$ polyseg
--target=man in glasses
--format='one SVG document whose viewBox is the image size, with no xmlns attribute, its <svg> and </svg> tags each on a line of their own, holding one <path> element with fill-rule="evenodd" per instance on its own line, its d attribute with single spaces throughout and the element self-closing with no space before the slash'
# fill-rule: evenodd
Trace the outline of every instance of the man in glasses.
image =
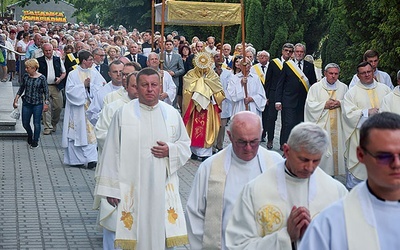
<svg viewBox="0 0 400 250">
<path fill-rule="evenodd" d="M 192 249 L 214 249 L 218 245 L 220 249 L 227 249 L 225 243 L 225 230 L 234 204 L 240 192 L 245 184 L 269 168 L 283 160 L 281 156 L 276 152 L 268 151 L 259 146 L 262 129 L 261 124 L 261 120 L 259 116 L 249 111 L 242 111 L 233 116 L 228 132 L 231 144 L 217 154 L 211 157 L 201 164 L 196 175 L 193 183 L 191 192 L 188 198 L 186 213 L 187 217 L 189 241 Z"/>
<path fill-rule="evenodd" d="M 386 85 L 390 88 L 393 89 L 394 87 L 392 83 L 391 79 L 388 73 L 384 72 L 385 71 L 378 70 L 379 58 L 379 54 L 377 51 L 373 50 L 368 50 L 364 53 L 363 57 L 363 61 L 368 62 L 370 63 L 373 69 L 373 76 L 375 80 Z M 359 78 L 357 74 L 355 74 L 352 79 L 352 80 L 349 85 L 349 87 L 353 87 L 359 80 Z"/>
<path fill-rule="evenodd" d="M 310 250 L 316 249 L 320 250 L 329 249 L 400 249 L 399 233 L 400 213 L 400 116 L 393 113 L 384 112 L 370 117 L 360 128 L 360 139 L 356 154 L 358 160 L 366 166 L 367 180 L 358 185 L 342 200 L 334 204 L 323 212 L 312 222 L 302 240 L 300 248 Z"/>
<path fill-rule="evenodd" d="M 266 73 L 264 86 L 267 100 L 267 104 L 265 108 L 267 115 L 267 117 L 265 126 L 267 131 L 263 131 L 262 137 L 264 138 L 268 134 L 267 145 L 267 149 L 272 149 L 273 145 L 274 133 L 278 111 L 275 107 L 275 95 L 277 84 L 283 68 L 283 63 L 291 58 L 294 50 L 294 45 L 290 43 L 286 43 L 282 46 L 281 57 L 279 58 L 275 58 L 270 62 Z M 282 140 L 283 133 L 281 128 L 280 138 L 280 145 L 285 144 Z"/>
<path fill-rule="evenodd" d="M 304 107 L 307 94 L 309 87 L 316 82 L 317 82 L 314 65 L 304 60 L 306 49 L 305 44 L 297 43 L 294 47 L 294 60 L 288 60 L 283 64 L 282 73 L 277 84 L 275 96 L 276 100 L 275 105 L 276 110 L 281 110 L 282 122 L 282 142 L 286 142 L 291 131 L 294 126 L 304 121 Z M 282 150 L 282 143 L 281 147 Z"/>
<path fill-rule="evenodd" d="M 322 156 L 326 151 L 329 141 L 327 133 L 316 124 L 305 122 L 293 127 L 287 143 L 284 144 L 283 149 L 286 160 L 268 168 L 265 172 L 244 187 L 236 202 L 226 230 L 226 241 L 228 249 L 296 249 L 299 242 L 312 219 L 324 209 L 347 194 L 346 188 L 339 182 L 328 175 L 318 167 Z"/>
<path fill-rule="evenodd" d="M 359 129 L 365 120 L 369 117 L 378 113 L 384 96 L 386 96 L 391 91 L 389 87 L 373 79 L 373 68 L 371 64 L 367 62 L 362 62 L 357 67 L 357 75 L 359 80 L 354 87 L 350 88 L 348 92 L 345 94 L 342 107 L 343 119 L 343 126 L 346 150 L 345 150 L 344 155 L 347 169 L 346 176 L 346 187 L 350 189 L 362 181 L 366 179 L 367 175 L 365 165 L 358 160 L 356 151 L 359 141 Z"/>
<path fill-rule="evenodd" d="M 108 75 L 109 67 L 108 63 L 106 60 L 106 56 L 105 52 L 103 48 L 95 48 L 92 53 L 93 53 L 94 64 L 93 65 L 96 70 L 101 74 L 106 81 L 107 82 L 111 81 L 111 78 L 109 74 Z"/>
</svg>

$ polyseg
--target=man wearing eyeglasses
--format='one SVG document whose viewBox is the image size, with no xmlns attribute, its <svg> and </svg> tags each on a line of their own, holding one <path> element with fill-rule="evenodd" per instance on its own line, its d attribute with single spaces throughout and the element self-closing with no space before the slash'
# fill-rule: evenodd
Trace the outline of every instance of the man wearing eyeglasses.
<svg viewBox="0 0 400 250">
<path fill-rule="evenodd" d="M 267 110 L 266 129 L 263 134 L 263 139 L 267 135 L 267 148 L 272 150 L 275 131 L 274 133 L 275 129 L 278 111 L 275 107 L 275 94 L 277 86 L 283 67 L 283 63 L 288 60 L 289 60 L 293 53 L 294 49 L 294 45 L 290 43 L 286 43 L 282 46 L 281 57 L 279 58 L 274 58 L 269 64 L 265 77 L 265 82 L 264 87 L 267 99 L 267 103 L 265 109 Z M 284 143 L 282 139 L 283 133 L 281 128 L 280 137 L 280 145 L 283 145 Z"/>
<path fill-rule="evenodd" d="M 191 249 L 214 249 L 218 246 L 219 249 L 227 249 L 225 243 L 225 230 L 234 204 L 240 192 L 245 184 L 263 172 L 268 168 L 282 161 L 282 157 L 277 153 L 272 151 L 268 151 L 259 146 L 261 133 L 261 120 L 259 116 L 249 111 L 242 111 L 233 116 L 228 130 L 228 134 L 231 144 L 224 149 L 201 164 L 198 170 L 193 183 L 191 192 L 188 198 L 186 213 L 188 225 L 188 233 Z"/>
<path fill-rule="evenodd" d="M 400 249 L 399 233 L 400 213 L 400 116 L 393 113 L 384 112 L 371 117 L 361 126 L 359 143 L 356 153 L 357 159 L 366 166 L 367 180 L 358 185 L 342 200 L 335 203 L 320 214 L 309 226 L 300 245 L 300 249 L 308 250 L 345 249 Z"/>
<path fill-rule="evenodd" d="M 103 77 L 106 81 L 107 82 L 111 81 L 111 78 L 109 74 L 108 73 L 109 69 L 108 62 L 106 62 L 105 52 L 104 49 L 100 48 L 95 48 L 92 53 L 93 53 L 93 59 L 94 63 L 93 66 Z"/>
<path fill-rule="evenodd" d="M 305 44 L 297 43 L 294 47 L 294 60 L 288 60 L 283 64 L 282 73 L 277 84 L 275 95 L 276 100 L 275 107 L 277 110 L 281 110 L 282 122 L 282 126 L 283 128 L 281 132 L 282 136 L 281 139 L 284 144 L 287 140 L 290 132 L 294 126 L 304 121 L 304 108 L 305 102 L 309 88 L 311 85 L 317 82 L 314 65 L 304 60 L 306 49 Z M 281 147 L 282 150 L 282 143 Z"/>
<path fill-rule="evenodd" d="M 392 83 L 391 79 L 388 73 L 385 72 L 378 69 L 379 59 L 379 54 L 377 51 L 373 50 L 368 50 L 364 53 L 363 57 L 363 61 L 369 62 L 371 65 L 373 69 L 373 76 L 375 80 L 382 83 L 386 85 L 390 88 L 393 89 L 394 87 Z M 355 74 L 352 79 L 352 80 L 349 85 L 350 88 L 354 86 L 359 80 L 359 78 L 357 74 Z"/>
<path fill-rule="evenodd" d="M 339 182 L 328 175 L 318 167 L 322 156 L 326 151 L 329 141 L 326 131 L 312 123 L 306 122 L 295 126 L 292 130 L 287 143 L 284 144 L 283 149 L 286 160 L 270 167 L 262 174 L 244 186 L 242 193 L 239 195 L 226 229 L 226 242 L 228 249 L 296 249 L 298 244 L 312 219 L 325 208 L 332 204 L 347 194 L 347 189 Z"/>
<path fill-rule="evenodd" d="M 372 116 L 378 113 L 384 96 L 386 96 L 391 91 L 389 87 L 373 79 L 373 68 L 371 64 L 367 62 L 362 62 L 357 67 L 357 75 L 360 80 L 345 94 L 342 107 L 343 119 L 343 128 L 345 140 L 345 145 L 346 149 L 344 155 L 347 169 L 346 172 L 346 187 L 350 189 L 367 178 L 366 166 L 357 159 L 356 149 L 358 145 L 359 129 L 368 117 Z"/>
</svg>

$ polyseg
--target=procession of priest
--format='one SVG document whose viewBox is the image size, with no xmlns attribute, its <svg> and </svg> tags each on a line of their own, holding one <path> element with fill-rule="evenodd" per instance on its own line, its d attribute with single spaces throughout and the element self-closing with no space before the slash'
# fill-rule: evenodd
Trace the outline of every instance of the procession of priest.
<svg viewBox="0 0 400 250">
<path fill-rule="evenodd" d="M 18 99 L 22 99 L 22 119 L 29 136 L 28 143 L 33 150 L 40 146 L 41 114 L 44 122 L 43 137 L 55 133 L 63 105 L 62 145 L 64 149 L 64 164 L 69 167 L 95 169 L 94 208 L 99 210 L 98 223 L 103 233 L 103 249 L 172 249 L 183 245 L 195 249 L 400 249 L 398 226 L 400 221 L 400 88 L 393 84 L 388 74 L 378 69 L 379 53 L 374 50 L 366 50 L 349 85 L 340 81 L 340 67 L 337 62 L 326 62 L 321 73 L 306 55 L 306 46 L 301 43 L 284 43 L 279 57 L 271 59 L 266 50 L 256 52 L 251 43 L 220 44 L 211 36 L 202 41 L 196 36 L 189 42 L 175 31 L 163 38 L 159 33 L 120 30 L 103 33 L 92 27 L 64 31 L 46 28 L 44 34 L 34 33 L 32 42 L 24 41 L 34 31 L 25 23 L 19 27 L 8 25 L 7 40 L 18 51 L 26 52 L 25 58 L 18 58 L 21 86 L 13 102 L 13 107 L 18 107 Z M 178 171 L 189 159 L 200 162 L 192 184 L 187 204 L 183 204 L 179 190 Z M 275 126 L 279 116 L 281 125 L 279 138 L 275 138 Z M 48 88 L 37 85 L 43 74 Z M 28 123 L 33 115 L 35 121 L 34 132 Z M 38 72 L 23 60 L 27 60 L 40 68 Z M 397 74 L 397 84 L 400 84 L 400 70 Z M 22 77 L 25 67 L 28 75 Z"/>
</svg>

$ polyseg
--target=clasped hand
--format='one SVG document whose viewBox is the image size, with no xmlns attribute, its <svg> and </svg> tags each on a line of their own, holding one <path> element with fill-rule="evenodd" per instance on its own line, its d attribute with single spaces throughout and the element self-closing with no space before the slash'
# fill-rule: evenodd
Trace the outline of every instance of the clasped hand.
<svg viewBox="0 0 400 250">
<path fill-rule="evenodd" d="M 157 146 L 153 146 L 151 149 L 151 153 L 157 158 L 161 158 L 168 157 L 169 155 L 169 147 L 167 143 L 161 141 L 157 141 Z"/>
</svg>

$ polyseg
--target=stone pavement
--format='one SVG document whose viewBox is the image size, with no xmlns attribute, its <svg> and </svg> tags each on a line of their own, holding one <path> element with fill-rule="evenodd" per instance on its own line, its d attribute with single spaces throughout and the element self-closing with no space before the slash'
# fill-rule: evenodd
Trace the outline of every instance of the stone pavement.
<svg viewBox="0 0 400 250">
<path fill-rule="evenodd" d="M 0 178 L 1 184 L 0 201 L 0 249 L 102 249 L 102 234 L 96 227 L 97 211 L 92 210 L 94 182 L 94 171 L 82 168 L 74 168 L 63 165 L 63 151 L 61 147 L 61 132 L 62 128 L 60 123 L 57 128 L 57 132 L 45 136 L 41 135 L 39 147 L 31 150 L 24 138 L 18 137 L 0 137 Z M 190 159 L 187 164 L 179 171 L 181 197 L 185 207 L 192 181 L 199 163 Z M 274 148 L 279 149 L 279 129 L 280 125 L 278 121 L 276 132 Z M 189 247 L 181 247 L 180 249 L 189 249 Z M 14 86 L 14 93 L 18 90 Z M 262 142 L 262 146 L 267 146 Z"/>
<path fill-rule="evenodd" d="M 41 135 L 39 147 L 31 150 L 24 138 L 0 138 L 0 178 L 1 184 L 0 201 L 0 249 L 102 249 L 102 233 L 96 229 L 97 211 L 92 210 L 94 182 L 94 171 L 82 168 L 74 168 L 63 165 L 63 151 L 61 147 L 61 124 L 58 124 L 57 132 L 47 135 Z M 181 198 L 185 206 L 199 161 L 190 160 L 179 172 Z M 188 247 L 182 247 L 178 249 L 188 249 Z"/>
</svg>

